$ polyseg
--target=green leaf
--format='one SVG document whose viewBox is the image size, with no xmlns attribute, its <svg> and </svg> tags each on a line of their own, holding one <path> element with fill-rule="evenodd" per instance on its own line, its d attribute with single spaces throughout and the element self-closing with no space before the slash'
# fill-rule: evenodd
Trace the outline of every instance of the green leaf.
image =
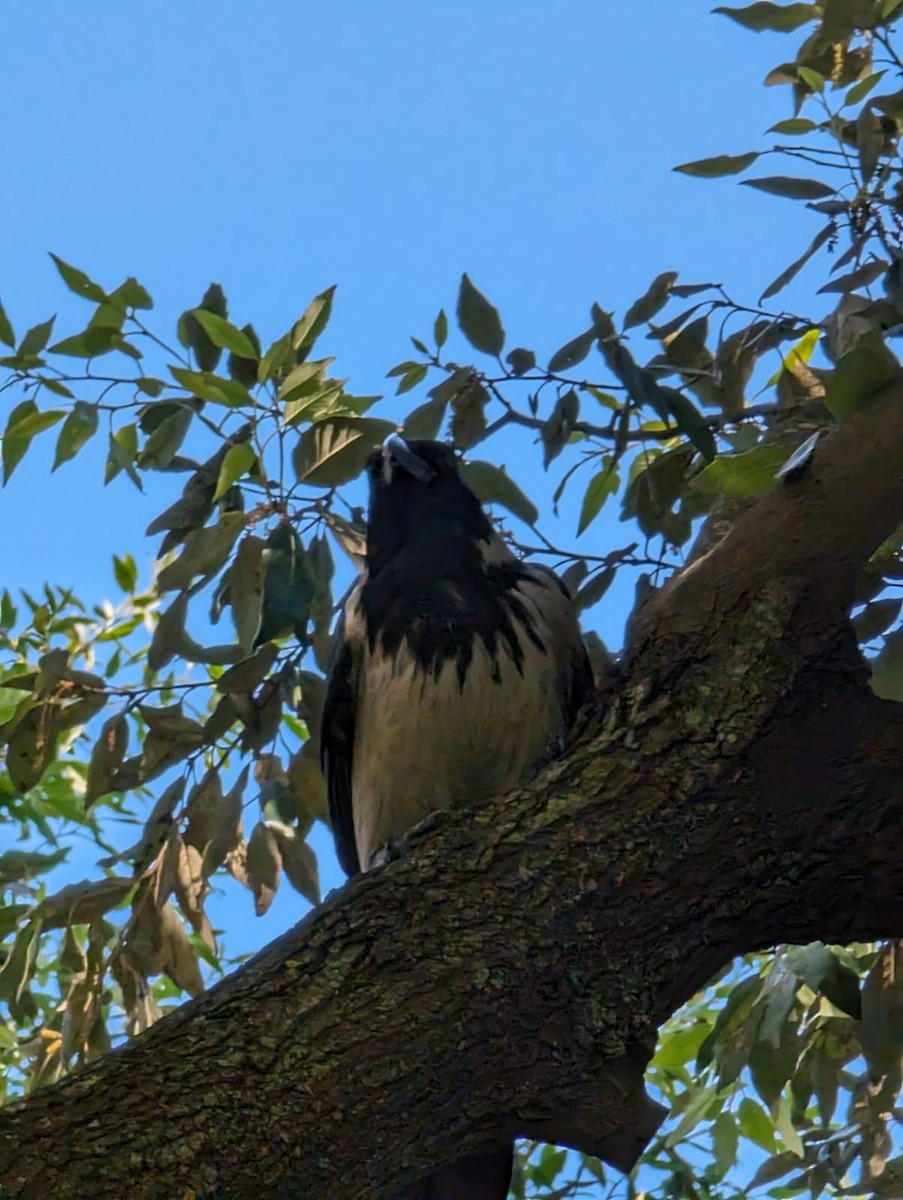
<svg viewBox="0 0 903 1200">
<path fill-rule="evenodd" d="M 247 324 L 242 327 L 241 332 L 255 351 L 253 357 L 245 357 L 235 352 L 230 352 L 227 362 L 227 369 L 230 377 L 248 389 L 256 386 L 258 379 L 258 370 L 261 353 L 260 342 L 253 325 Z"/>
<path fill-rule="evenodd" d="M 566 371 L 583 361 L 589 353 L 596 338 L 596 333 L 594 327 L 572 339 L 555 352 L 550 360 L 547 368 L 550 373 L 556 374 Z"/>
<path fill-rule="evenodd" d="M 803 66 L 797 66 L 797 74 L 800 80 L 805 83 L 810 90 L 815 94 L 819 94 L 823 93 L 825 85 L 825 78 L 821 73 L 814 69 Z"/>
<path fill-rule="evenodd" d="M 427 364 L 415 364 L 399 381 L 396 392 L 397 396 L 403 394 L 411 390 L 419 384 L 426 377 L 429 368 Z"/>
<path fill-rule="evenodd" d="M 67 399 L 74 400 L 75 398 L 71 390 L 58 380 L 48 376 L 39 375 L 38 378 L 42 386 L 53 394 Z"/>
<path fill-rule="evenodd" d="M 817 123 L 807 118 L 796 117 L 783 120 L 770 127 L 767 132 L 789 135 L 805 135 L 814 131 L 818 128 Z"/>
<path fill-rule="evenodd" d="M 537 508 L 524 494 L 508 475 L 503 467 L 484 461 L 467 462 L 461 466 L 461 476 L 482 503 L 499 503 L 530 526 L 535 525 L 539 515 Z"/>
<path fill-rule="evenodd" d="M 188 597 L 186 593 L 180 593 L 170 606 L 160 616 L 154 631 L 152 639 L 146 655 L 147 665 L 152 672 L 161 670 L 180 653 L 186 636 L 185 623 L 187 615 Z"/>
<path fill-rule="evenodd" d="M 108 298 L 106 292 L 85 273 L 79 269 L 69 265 L 51 251 L 50 255 L 61 277 L 69 289 L 80 297 L 99 303 L 105 302 Z"/>
<path fill-rule="evenodd" d="M 590 480 L 583 497 L 577 532 L 577 537 L 583 534 L 598 514 L 609 496 L 616 495 L 620 485 L 619 471 L 615 463 L 606 457 L 601 468 Z"/>
<path fill-rule="evenodd" d="M 437 349 L 441 349 L 446 344 L 448 333 L 448 320 L 444 309 L 440 309 L 434 323 L 433 335 Z"/>
<path fill-rule="evenodd" d="M 228 449 L 221 465 L 214 495 L 214 502 L 220 499 L 238 479 L 244 475 L 253 465 L 257 458 L 255 451 L 249 443 L 243 442 L 232 446 Z"/>
<path fill-rule="evenodd" d="M 263 604 L 263 582 L 266 565 L 262 555 L 266 544 L 263 539 L 249 534 L 241 543 L 229 574 L 229 580 L 232 615 L 238 643 L 246 655 L 253 651 L 261 623 Z"/>
<path fill-rule="evenodd" d="M 882 259 L 875 259 L 848 273 L 837 277 L 818 289 L 818 294 L 845 294 L 870 285 L 885 274 L 889 265 L 887 261 Z"/>
<path fill-rule="evenodd" d="M 213 344 L 221 349 L 226 349 L 243 358 L 257 361 L 257 352 L 249 337 L 233 325 L 224 317 L 199 307 L 191 310 L 192 315 L 202 327 Z"/>
<path fill-rule="evenodd" d="M 624 330 L 649 321 L 666 304 L 672 288 L 678 277 L 678 273 L 674 271 L 667 271 L 660 274 L 654 279 L 645 293 L 632 304 L 625 315 L 624 322 Z"/>
<path fill-rule="evenodd" d="M 118 328 L 107 326 L 90 326 L 81 332 L 63 339 L 50 347 L 50 353 L 59 354 L 66 356 L 89 358 L 102 355 L 121 348 L 123 344 L 122 336 Z"/>
<path fill-rule="evenodd" d="M 104 485 L 109 484 L 123 469 L 139 491 L 143 491 L 143 486 L 134 465 L 137 454 L 137 425 L 133 423 L 122 427 L 110 436 L 108 454 L 105 470 Z"/>
<path fill-rule="evenodd" d="M 796 177 L 772 176 L 741 181 L 741 186 L 749 186 L 767 193 L 787 198 L 806 200 L 815 200 L 836 196 L 836 190 L 821 181 Z"/>
<path fill-rule="evenodd" d="M 719 496 L 746 497 L 757 497 L 767 494 L 774 486 L 776 473 L 784 464 L 787 458 L 787 447 L 782 445 L 764 444 L 744 453 L 720 455 L 689 483 L 690 490 L 700 495 L 713 499 Z"/>
<path fill-rule="evenodd" d="M 317 486 L 333 487 L 349 482 L 363 470 L 369 455 L 396 427 L 394 423 L 373 418 L 328 418 L 305 430 L 293 452 L 292 459 L 297 477 L 300 482 Z"/>
<path fill-rule="evenodd" d="M 776 277 L 760 296 L 760 303 L 772 297 L 785 287 L 808 261 L 831 237 L 834 233 L 833 226 L 827 224 L 816 236 L 805 251 Z"/>
<path fill-rule="evenodd" d="M 143 469 L 166 469 L 176 455 L 187 432 L 194 414 L 192 408 L 186 404 L 178 404 L 172 413 L 159 422 L 136 457 L 137 464 Z"/>
<path fill-rule="evenodd" d="M 789 968 L 814 991 L 823 993 L 835 1007 L 857 1020 L 861 1014 L 861 1004 L 859 978 L 853 970 L 840 961 L 838 957 L 821 942 L 814 942 L 804 946 L 791 948 L 786 954 L 785 960 Z"/>
<path fill-rule="evenodd" d="M 113 303 L 122 307 L 143 310 L 149 310 L 153 308 L 153 301 L 150 295 L 135 277 L 129 277 L 109 294 L 109 300 Z"/>
<path fill-rule="evenodd" d="M 867 401 L 878 391 L 896 377 L 900 369 L 898 361 L 884 342 L 879 332 L 874 330 L 860 337 L 851 351 L 838 360 L 834 370 L 827 377 L 825 403 L 832 415 L 841 420 Z"/>
<path fill-rule="evenodd" d="M 83 401 L 78 400 L 66 418 L 58 437 L 52 470 L 54 471 L 65 462 L 71 460 L 96 432 L 98 427 L 98 411 L 96 406 Z"/>
<path fill-rule="evenodd" d="M 506 357 L 505 361 L 510 367 L 513 374 L 517 377 L 525 375 L 536 366 L 536 357 L 534 351 L 518 347 L 511 350 Z"/>
<path fill-rule="evenodd" d="M 849 89 L 844 101 L 844 106 L 855 105 L 865 98 L 881 80 L 886 72 L 886 70 L 880 70 L 860 80 Z"/>
<path fill-rule="evenodd" d="M 540 434 L 544 449 L 543 464 L 545 469 L 561 453 L 573 432 L 579 416 L 580 401 L 577 392 L 572 388 L 558 397 L 552 412 L 542 426 Z"/>
<path fill-rule="evenodd" d="M 173 378 L 198 398 L 233 408 L 247 407 L 252 408 L 256 405 L 253 398 L 245 386 L 232 379 L 227 379 L 207 371 L 196 371 L 170 365 L 169 370 Z"/>
<path fill-rule="evenodd" d="M 35 325 L 26 332 L 17 350 L 18 356 L 23 357 L 38 356 L 48 344 L 56 317 L 51 317 L 48 321 Z"/>
<path fill-rule="evenodd" d="M 291 330 L 291 344 L 299 358 L 306 355 L 326 326 L 330 318 L 336 285 L 332 285 L 314 299 Z"/>
<path fill-rule="evenodd" d="M 9 415 L 2 439 L 2 446 L 0 450 L 2 457 L 4 476 L 4 485 L 8 482 L 14 470 L 26 452 L 32 438 L 12 432 L 26 419 L 37 412 L 37 407 L 33 400 L 28 399 L 15 406 Z"/>
<path fill-rule="evenodd" d="M 747 1186 L 747 1191 L 751 1191 L 767 1183 L 772 1183 L 787 1174 L 792 1170 L 799 1170 L 800 1162 L 797 1155 L 786 1151 L 766 1159 L 758 1168 Z"/>
<path fill-rule="evenodd" d="M 733 1115 L 727 1112 L 722 1112 L 715 1120 L 712 1130 L 712 1140 L 714 1164 L 719 1178 L 723 1178 L 726 1173 L 736 1164 L 739 1141 L 739 1130 Z"/>
<path fill-rule="evenodd" d="M 239 512 L 228 512 L 223 514 L 215 525 L 189 531 L 180 556 L 161 570 L 157 580 L 158 589 L 163 592 L 188 588 L 196 576 L 211 576 L 216 574 L 225 563 L 237 537 L 249 519 L 246 513 Z"/>
<path fill-rule="evenodd" d="M 465 272 L 461 280 L 457 304 L 457 318 L 460 329 L 470 343 L 478 350 L 494 356 L 500 355 L 504 347 L 505 335 L 499 313 L 474 285 Z"/>
<path fill-rule="evenodd" d="M 615 567 L 605 567 L 595 572 L 580 588 L 574 598 L 574 605 L 578 613 L 580 613 L 596 604 L 607 592 L 615 577 Z M 593 650 L 587 634 L 588 650 Z"/>
<path fill-rule="evenodd" d="M 6 434 L 15 437 L 26 437 L 30 439 L 59 422 L 65 415 L 61 410 L 36 411 L 25 414 L 12 425 L 8 424 Z"/>
<path fill-rule="evenodd" d="M 759 156 L 759 152 L 750 152 L 740 155 L 721 155 L 693 161 L 674 167 L 674 171 L 698 177 L 711 178 L 721 177 L 740 173 L 749 167 Z"/>
<path fill-rule="evenodd" d="M 315 577 L 305 548 L 293 526 L 286 520 L 279 523 L 268 535 L 263 553 L 265 569 L 263 603 L 260 627 L 254 645 L 280 637 L 291 630 L 302 645 L 307 641 L 307 625 L 315 589 Z"/>
<path fill-rule="evenodd" d="M 180 341 L 193 352 L 198 366 L 203 372 L 214 371 L 222 354 L 221 348 L 214 344 L 194 314 L 196 310 L 189 310 L 180 317 L 177 330 Z M 222 287 L 217 283 L 212 283 L 206 291 L 198 307 L 223 318 L 227 316 L 228 311 L 227 302 Z"/>
<path fill-rule="evenodd" d="M 447 407 L 448 401 L 440 396 L 432 398 L 412 411 L 406 418 L 403 427 L 404 437 L 416 439 L 435 439 L 439 432 Z"/>
<path fill-rule="evenodd" d="M 113 554 L 113 567 L 115 579 L 118 585 L 125 593 L 130 594 L 134 592 L 138 577 L 138 570 L 134 558 L 127 553 L 121 557 Z"/>
<path fill-rule="evenodd" d="M 15 337 L 13 328 L 11 323 L 1 302 L 0 304 L 0 341 L 10 347 L 15 347 Z"/>
<path fill-rule="evenodd" d="M 792 3 L 788 5 L 781 5 L 763 0 L 758 1 L 742 8 L 723 6 L 716 7 L 712 11 L 726 16 L 744 27 L 754 31 L 766 31 L 791 32 L 803 25 L 818 19 L 820 15 L 819 6 L 809 3 Z"/>
<path fill-rule="evenodd" d="M 738 1109 L 738 1124 L 743 1135 L 770 1154 L 774 1153 L 776 1148 L 774 1128 L 771 1121 L 760 1104 L 750 1097 L 746 1097 L 741 1102 Z"/>
</svg>

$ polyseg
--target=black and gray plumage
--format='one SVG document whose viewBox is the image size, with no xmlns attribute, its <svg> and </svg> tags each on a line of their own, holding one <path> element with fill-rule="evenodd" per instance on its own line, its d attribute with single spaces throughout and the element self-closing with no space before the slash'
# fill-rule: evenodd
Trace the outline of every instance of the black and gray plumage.
<svg viewBox="0 0 903 1200">
<path fill-rule="evenodd" d="M 524 784 L 547 756 L 560 748 L 593 690 L 592 673 L 571 598 L 552 570 L 520 561 L 497 532 L 461 476 L 453 449 L 436 441 L 406 440 L 395 434 L 368 461 L 370 491 L 365 568 L 346 599 L 337 633 L 322 722 L 321 754 L 338 857 L 348 875 L 369 869 L 375 855 L 435 809 L 474 805 Z M 486 1158 L 486 1186 L 481 1192 L 472 1179 L 463 1192 L 461 1163 L 404 1195 L 444 1200 L 464 1194 L 476 1200 L 504 1200 L 510 1168 L 492 1172 L 499 1159 Z M 511 1163 L 506 1150 L 500 1162 Z"/>
</svg>

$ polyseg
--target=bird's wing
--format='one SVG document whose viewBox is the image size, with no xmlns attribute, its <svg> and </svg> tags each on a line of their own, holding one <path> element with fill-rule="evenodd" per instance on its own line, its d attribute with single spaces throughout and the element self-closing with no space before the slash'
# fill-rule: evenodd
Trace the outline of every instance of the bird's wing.
<svg viewBox="0 0 903 1200">
<path fill-rule="evenodd" d="M 329 811 L 339 862 L 347 875 L 356 875 L 361 869 L 356 846 L 353 816 L 351 780 L 355 731 L 356 694 L 360 655 L 360 647 L 346 637 L 344 612 L 336 630 L 323 713 L 320 740 L 321 764 L 326 777 Z"/>
<path fill-rule="evenodd" d="M 562 703 L 562 714 L 567 727 L 573 724 L 579 712 L 595 695 L 595 686 L 589 657 L 581 635 L 577 613 L 567 588 L 553 571 L 540 563 L 524 564 L 525 581 L 519 590 L 532 601 L 538 611 L 537 625 L 541 638 L 551 652 L 555 663 Z"/>
</svg>

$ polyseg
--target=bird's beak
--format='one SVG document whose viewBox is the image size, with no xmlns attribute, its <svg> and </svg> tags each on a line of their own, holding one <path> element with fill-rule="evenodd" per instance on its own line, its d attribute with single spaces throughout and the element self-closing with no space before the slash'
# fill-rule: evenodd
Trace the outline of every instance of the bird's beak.
<svg viewBox="0 0 903 1200">
<path fill-rule="evenodd" d="M 387 482 L 390 477 L 392 463 L 396 464 L 403 469 L 414 478 L 423 483 L 427 483 L 434 478 L 436 473 L 430 465 L 418 456 L 398 433 L 392 433 L 385 440 L 382 447 L 384 470 L 384 476 Z"/>
</svg>

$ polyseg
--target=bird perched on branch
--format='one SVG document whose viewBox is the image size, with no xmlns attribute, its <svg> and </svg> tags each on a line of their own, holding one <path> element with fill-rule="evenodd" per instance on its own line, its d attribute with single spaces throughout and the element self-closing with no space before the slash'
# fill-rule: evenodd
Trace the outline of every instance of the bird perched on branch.
<svg viewBox="0 0 903 1200">
<path fill-rule="evenodd" d="M 365 568 L 347 598 L 337 633 L 322 722 L 321 751 L 338 858 L 350 876 L 371 867 L 375 856 L 432 811 L 451 806 L 471 806 L 526 782 L 545 758 L 561 749 L 579 712 L 593 694 L 592 672 L 569 594 L 552 571 L 519 561 L 495 529 L 461 476 L 453 449 L 439 442 L 391 437 L 368 461 L 370 491 Z M 510 1176 L 511 1149 L 494 1149 L 443 1169 L 404 1193 L 405 1200 L 505 1200 Z"/>
</svg>

